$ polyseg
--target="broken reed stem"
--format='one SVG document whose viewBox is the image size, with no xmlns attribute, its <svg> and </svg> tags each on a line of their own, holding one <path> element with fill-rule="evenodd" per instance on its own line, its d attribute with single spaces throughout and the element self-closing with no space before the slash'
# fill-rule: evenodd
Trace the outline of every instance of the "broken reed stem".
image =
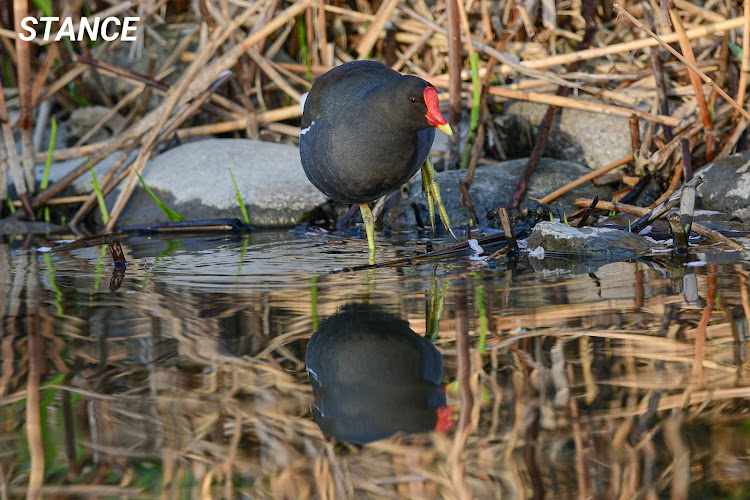
<svg viewBox="0 0 750 500">
<path fill-rule="evenodd" d="M 746 93 L 748 80 L 748 75 L 750 72 L 750 62 L 749 58 L 750 54 L 750 0 L 743 0 L 743 29 L 742 56 L 740 77 L 737 92 L 737 102 L 740 107 L 744 107 Z"/>
<path fill-rule="evenodd" d="M 502 87 L 490 87 L 489 94 L 494 96 L 539 103 L 588 111 L 627 117 L 634 115 L 647 121 L 670 126 L 677 126 L 682 120 L 670 116 L 656 115 L 635 109 L 632 109 L 569 97 L 510 89 Z"/>
<path fill-rule="evenodd" d="M 736 109 L 746 118 L 750 120 L 750 114 L 737 104 L 738 103 L 719 87 L 715 83 L 713 80 L 704 73 L 694 64 L 690 62 L 678 52 L 674 49 L 665 41 L 666 37 L 663 39 L 649 29 L 618 4 L 614 5 L 616 12 L 623 15 L 627 18 L 636 26 L 648 34 L 673 55 L 681 61 L 694 72 L 699 75 L 702 80 L 709 85 L 720 95 Z M 743 22 L 745 21 L 741 18 L 736 18 Z"/>
<path fill-rule="evenodd" d="M 634 157 L 632 153 L 610 164 L 593 171 L 573 181 L 540 199 L 538 203 L 547 204 L 573 189 L 595 178 L 630 162 L 633 161 Z"/>
<path fill-rule="evenodd" d="M 449 85 L 449 116 L 448 120 L 453 127 L 457 127 L 460 122 L 462 109 L 461 90 L 461 72 L 462 66 L 460 24 L 460 17 L 458 9 L 457 2 L 462 0 L 446 0 L 447 21 L 448 29 L 447 33 L 448 39 L 448 63 Z M 448 140 L 450 145 L 448 155 L 450 165 L 454 164 L 457 156 L 458 138 L 461 132 L 456 130 L 453 138 Z"/>
<path fill-rule="evenodd" d="M 27 188 L 30 193 L 34 193 L 36 182 L 34 167 L 33 134 L 33 113 L 30 48 L 29 42 L 19 39 L 15 40 L 17 67 L 17 85 L 19 89 L 20 105 L 20 115 L 18 121 L 21 131 L 21 159 Z M 28 16 L 28 0 L 13 0 L 15 27 L 18 32 L 22 32 L 21 21 Z M 15 143 L 11 145 L 15 147 Z"/>
<path fill-rule="evenodd" d="M 688 75 L 694 90 L 695 96 L 699 109 L 705 132 L 706 152 L 706 161 L 711 162 L 714 156 L 714 129 L 705 96 L 703 90 L 700 78 L 696 72 L 689 67 Z M 696 60 L 690 42 L 687 38 L 679 14 L 675 12 L 674 8 L 669 7 L 669 14 L 673 24 L 675 32 L 678 36 L 681 50 L 686 61 L 696 68 Z"/>
</svg>

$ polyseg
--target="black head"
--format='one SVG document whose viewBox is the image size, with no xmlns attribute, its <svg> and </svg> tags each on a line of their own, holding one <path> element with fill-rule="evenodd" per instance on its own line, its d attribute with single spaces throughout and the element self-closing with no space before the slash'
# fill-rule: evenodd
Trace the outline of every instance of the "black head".
<svg viewBox="0 0 750 500">
<path fill-rule="evenodd" d="M 391 93 L 391 108 L 399 115 L 401 123 L 416 131 L 432 126 L 438 128 L 447 134 L 452 135 L 450 127 L 440 111 L 437 92 L 435 88 L 423 79 L 410 75 L 402 75 L 396 81 Z"/>
</svg>

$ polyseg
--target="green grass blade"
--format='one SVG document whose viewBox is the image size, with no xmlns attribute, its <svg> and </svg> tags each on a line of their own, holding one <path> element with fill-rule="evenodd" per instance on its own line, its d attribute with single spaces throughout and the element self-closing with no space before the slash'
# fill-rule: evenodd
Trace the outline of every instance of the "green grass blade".
<svg viewBox="0 0 750 500">
<path fill-rule="evenodd" d="M 52 4 L 51 0 L 33 0 L 34 5 L 44 14 L 44 16 L 48 17 L 52 16 Z"/>
<path fill-rule="evenodd" d="M 107 208 L 104 200 L 104 196 L 100 186 L 93 166 L 87 157 L 87 161 L 92 175 L 93 182 L 92 180 L 93 187 L 101 214 L 104 225 L 109 222 L 109 216 Z"/>
<path fill-rule="evenodd" d="M 300 49 L 300 56 L 306 67 L 306 79 L 308 82 L 312 82 L 312 78 L 311 61 L 307 44 L 306 31 L 306 26 L 303 15 L 297 15 L 298 35 L 298 41 Z"/>
<path fill-rule="evenodd" d="M 44 171 L 40 186 L 40 189 L 43 190 L 47 188 L 49 183 L 50 169 L 53 158 L 56 142 L 57 128 L 55 116 L 51 116 L 51 124 L 50 141 L 45 162 Z"/>
<path fill-rule="evenodd" d="M 142 185 L 146 191 L 157 205 L 167 216 L 171 221 L 176 222 L 184 222 L 185 220 L 184 216 L 178 212 L 171 209 L 164 204 L 153 192 L 147 185 L 144 180 L 138 172 L 136 173 Z"/>
<path fill-rule="evenodd" d="M 242 213 L 244 224 L 250 224 L 249 217 L 246 206 L 241 195 L 231 168 L 229 170 L 232 181 L 235 191 L 237 200 L 239 204 Z"/>
<path fill-rule="evenodd" d="M 47 188 L 49 184 L 49 179 L 52 161 L 56 143 L 57 128 L 55 116 L 51 116 L 51 124 L 50 141 L 45 162 L 45 165 L 42 180 L 40 185 L 40 189 L 43 190 Z M 51 220 L 49 207 L 45 205 L 43 212 L 45 222 L 49 223 Z"/>
<path fill-rule="evenodd" d="M 470 129 L 461 164 L 461 169 L 467 168 L 471 157 L 474 143 L 476 139 L 476 131 L 478 126 L 481 98 L 481 87 L 479 78 L 478 61 L 478 53 L 473 53 L 470 58 L 470 63 L 472 76 L 473 96 L 472 106 L 470 118 Z"/>
</svg>

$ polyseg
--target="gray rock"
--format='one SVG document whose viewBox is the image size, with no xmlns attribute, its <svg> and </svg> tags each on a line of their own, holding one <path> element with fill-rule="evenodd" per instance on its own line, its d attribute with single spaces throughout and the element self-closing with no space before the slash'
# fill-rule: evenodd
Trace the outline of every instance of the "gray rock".
<svg viewBox="0 0 750 500">
<path fill-rule="evenodd" d="M 72 146 L 112 110 L 105 106 L 87 106 L 75 109 L 66 123 L 69 130 L 67 141 L 68 145 Z M 125 120 L 123 116 L 115 114 L 98 130 L 85 143 L 89 144 L 104 141 L 119 132 L 125 124 Z"/>
<path fill-rule="evenodd" d="M 68 160 L 53 162 L 50 166 L 50 174 L 49 181 L 50 185 L 58 181 L 64 177 L 70 172 L 86 161 L 86 158 L 74 158 Z M 69 187 L 62 192 L 62 196 L 77 195 L 89 195 L 92 191 L 92 185 L 93 179 L 90 171 L 88 171 L 73 181 Z M 120 157 L 121 152 L 117 151 L 94 166 L 94 170 L 101 185 L 103 178 Z M 38 185 L 42 179 L 44 172 L 44 163 L 38 163 L 35 167 L 35 173 Z M 138 149 L 131 153 L 127 160 L 129 162 L 135 158 L 140 150 Z M 10 184 L 12 196 L 16 197 L 15 188 L 11 178 Z"/>
<path fill-rule="evenodd" d="M 540 222 L 536 226 L 527 240 L 530 250 L 541 246 L 545 250 L 545 254 L 563 254 L 567 257 L 577 259 L 587 259 L 612 262 L 618 260 L 631 259 L 649 250 L 650 244 L 645 238 L 633 233 L 607 228 L 588 227 L 580 228 L 571 227 L 561 223 L 553 222 Z"/>
<path fill-rule="evenodd" d="M 227 217 L 242 217 L 229 171 L 231 168 L 249 214 L 251 225 L 274 227 L 294 225 L 300 222 L 305 214 L 326 201 L 325 196 L 312 186 L 303 172 L 297 147 L 243 139 L 209 139 L 176 147 L 154 158 L 143 173 L 145 182 L 167 206 L 182 213 L 188 219 Z M 168 221 L 166 217 L 139 185 L 120 220 L 120 224 L 138 224 Z"/>
<path fill-rule="evenodd" d="M 711 163 L 699 171 L 705 180 L 697 189 L 703 208 L 710 210 L 714 210 L 731 214 L 745 221 L 750 223 L 750 169 L 741 174 L 736 171 L 750 161 L 750 150 L 723 158 Z"/>
<path fill-rule="evenodd" d="M 586 166 L 593 170 L 604 166 L 631 153 L 629 118 L 614 116 L 562 107 L 553 125 L 553 130 L 557 129 L 562 132 L 565 140 L 574 140 L 582 150 Z M 535 127 L 540 123 L 548 107 L 545 105 L 523 101 L 514 101 L 506 105 L 507 113 L 522 116 L 529 120 Z M 560 148 L 566 148 L 565 144 L 560 144 Z"/>
<path fill-rule="evenodd" d="M 37 234 L 44 234 L 61 232 L 64 227 L 53 224 L 37 221 L 27 221 L 15 219 L 15 218 L 8 217 L 6 218 L 0 219 L 0 235 Z"/>
<path fill-rule="evenodd" d="M 527 159 L 517 159 L 478 167 L 469 194 L 481 224 L 487 224 L 487 212 L 497 205 L 508 206 L 518 182 L 519 177 Z M 577 164 L 562 160 L 542 158 L 536 172 L 532 178 L 521 208 L 525 208 L 532 204 L 530 198 L 539 199 L 566 184 L 588 173 L 587 169 Z M 382 219 L 385 226 L 395 230 L 416 228 L 416 222 L 411 203 L 416 203 L 420 210 L 423 221 L 428 222 L 426 199 L 421 191 L 421 173 L 409 183 L 409 195 L 405 197 L 400 193 L 393 194 L 387 204 Z M 468 209 L 461 204 L 461 195 L 457 182 L 465 180 L 466 170 L 453 170 L 437 173 L 445 206 L 454 228 L 469 223 L 470 217 Z M 598 194 L 602 198 L 613 191 L 607 186 L 595 187 L 589 182 L 552 201 L 551 206 L 562 213 L 569 213 L 576 209 L 573 203 L 578 197 L 593 197 Z"/>
<path fill-rule="evenodd" d="M 494 143 L 495 139 L 494 134 L 487 133 L 487 145 L 493 148 L 502 156 L 508 159 L 529 157 L 534 148 L 538 124 L 533 126 L 526 117 L 516 114 L 507 114 L 493 117 L 498 144 Z M 549 132 L 548 140 L 541 157 L 567 160 L 585 166 L 587 161 L 579 140 L 554 126 Z"/>
</svg>

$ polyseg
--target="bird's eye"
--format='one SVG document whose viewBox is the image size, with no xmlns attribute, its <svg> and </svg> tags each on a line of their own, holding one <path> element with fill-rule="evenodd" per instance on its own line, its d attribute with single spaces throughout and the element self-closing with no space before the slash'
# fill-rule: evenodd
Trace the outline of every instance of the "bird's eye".
<svg viewBox="0 0 750 500">
<path fill-rule="evenodd" d="M 413 96 L 411 96 L 410 98 L 409 96 L 409 101 L 412 103 L 417 103 L 417 98 Z"/>
</svg>

